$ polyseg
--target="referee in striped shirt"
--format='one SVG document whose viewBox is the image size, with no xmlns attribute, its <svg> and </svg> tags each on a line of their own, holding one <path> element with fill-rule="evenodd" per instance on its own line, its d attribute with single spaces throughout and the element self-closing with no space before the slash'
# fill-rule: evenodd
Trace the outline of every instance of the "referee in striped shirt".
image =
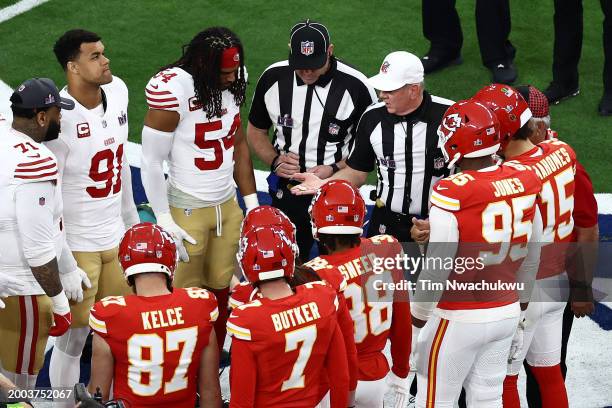
<svg viewBox="0 0 612 408">
<path fill-rule="evenodd" d="M 412 242 L 410 231 L 413 217 L 426 219 L 428 212 L 428 202 L 431 189 L 438 180 L 448 175 L 443 156 L 438 146 L 437 129 L 446 110 L 454 102 L 430 94 L 424 90 L 424 78 L 423 65 L 417 56 L 404 51 L 397 51 L 386 56 L 377 75 L 369 79 L 369 83 L 380 92 L 380 102 L 370 106 L 363 115 L 358 126 L 355 145 L 346 162 L 346 166 L 331 178 L 347 180 L 357 186 L 364 185 L 369 172 L 377 168 L 377 190 L 371 194 L 376 203 L 370 219 L 367 235 L 390 234 L 402 242 Z M 323 182 L 310 174 L 300 173 L 293 178 L 305 182 L 292 190 L 294 194 L 303 194 L 315 191 Z"/>
<path fill-rule="evenodd" d="M 290 188 L 297 183 L 291 180 L 294 173 L 309 172 L 321 178 L 328 178 L 345 166 L 345 160 L 353 144 L 355 132 L 359 119 L 368 106 L 376 100 L 376 94 L 363 74 L 333 56 L 333 48 L 327 28 L 323 24 L 307 20 L 295 25 L 291 30 L 289 59 L 269 66 L 259 78 L 251 106 L 247 131 L 247 138 L 258 157 L 272 168 L 268 181 L 273 205 L 287 214 L 297 228 L 297 239 L 302 260 L 307 260 L 313 241 L 308 211 L 312 195 L 296 196 L 290 193 Z M 273 137 L 271 142 L 268 135 L 269 128 L 273 128 Z"/>
</svg>

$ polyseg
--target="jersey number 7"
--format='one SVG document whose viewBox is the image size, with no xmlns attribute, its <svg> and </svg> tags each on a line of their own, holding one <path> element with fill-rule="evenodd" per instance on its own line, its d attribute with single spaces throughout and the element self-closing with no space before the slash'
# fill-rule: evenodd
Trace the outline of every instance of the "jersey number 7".
<svg viewBox="0 0 612 408">
<path fill-rule="evenodd" d="M 294 364 L 289 378 L 282 383 L 281 392 L 291 389 L 298 388 L 303 388 L 305 385 L 305 380 L 304 371 L 311 355 L 313 347 L 317 337 L 317 330 L 316 325 L 311 325 L 285 333 L 285 352 L 293 351 L 299 348 L 298 357 Z"/>
</svg>

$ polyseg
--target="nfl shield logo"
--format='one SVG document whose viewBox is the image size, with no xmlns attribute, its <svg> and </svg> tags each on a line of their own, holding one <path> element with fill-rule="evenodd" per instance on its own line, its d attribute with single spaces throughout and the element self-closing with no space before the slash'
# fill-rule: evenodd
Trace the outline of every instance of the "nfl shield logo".
<svg viewBox="0 0 612 408">
<path fill-rule="evenodd" d="M 434 169 L 439 170 L 443 168 L 445 164 L 444 158 L 443 157 L 439 157 L 435 159 L 434 160 Z"/>
<path fill-rule="evenodd" d="M 39 200 L 39 204 L 40 206 L 44 206 L 46 202 L 46 201 L 45 197 L 40 197 Z"/>
<path fill-rule="evenodd" d="M 329 134 L 335 136 L 339 134 L 340 126 L 334 123 L 330 123 L 329 126 L 328 130 Z"/>
<path fill-rule="evenodd" d="M 312 41 L 302 41 L 301 44 L 301 53 L 306 56 L 312 55 L 314 52 L 314 42 Z"/>
</svg>

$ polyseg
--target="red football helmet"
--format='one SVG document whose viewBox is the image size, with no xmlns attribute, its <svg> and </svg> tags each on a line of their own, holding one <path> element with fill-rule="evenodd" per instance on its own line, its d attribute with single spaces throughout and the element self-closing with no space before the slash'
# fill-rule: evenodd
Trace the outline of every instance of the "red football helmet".
<svg viewBox="0 0 612 408">
<path fill-rule="evenodd" d="M 292 242 L 283 229 L 277 226 L 263 226 L 252 229 L 242 236 L 239 251 L 237 257 L 244 276 L 251 283 L 285 277 L 290 280 L 294 273 L 295 261 L 299 252 L 296 244 Z"/>
<path fill-rule="evenodd" d="M 493 111 L 500 124 L 500 132 L 501 150 L 503 151 L 514 134 L 532 117 L 532 113 L 525 99 L 513 88 L 507 85 L 499 84 L 491 84 L 483 88 L 474 95 L 473 99 L 477 100 Z"/>
<path fill-rule="evenodd" d="M 153 272 L 159 272 L 166 273 L 172 280 L 178 261 L 177 248 L 171 236 L 159 226 L 155 224 L 145 222 L 133 226 L 126 232 L 119 245 L 119 260 L 124 272 L 126 278 L 135 274 Z"/>
<path fill-rule="evenodd" d="M 463 100 L 451 105 L 446 112 L 437 131 L 439 138 L 439 145 L 447 162 L 449 162 L 449 168 L 453 167 L 456 162 L 463 157 L 469 158 L 480 157 L 491 155 L 498 151 L 500 145 L 499 128 L 499 123 L 495 115 L 486 107 L 478 101 L 470 100 Z"/>
<path fill-rule="evenodd" d="M 318 240 L 318 233 L 333 234 L 361 234 L 363 231 L 363 225 L 365 217 L 365 203 L 359 191 L 348 182 L 343 180 L 331 180 L 320 187 L 315 195 L 309 208 L 313 237 Z"/>
<path fill-rule="evenodd" d="M 294 242 L 296 241 L 296 227 L 286 215 L 280 210 L 274 207 L 267 205 L 264 205 L 256 207 L 247 214 L 242 222 L 241 229 L 241 237 L 254 228 L 262 226 L 277 226 L 284 230 L 287 236 Z"/>
</svg>

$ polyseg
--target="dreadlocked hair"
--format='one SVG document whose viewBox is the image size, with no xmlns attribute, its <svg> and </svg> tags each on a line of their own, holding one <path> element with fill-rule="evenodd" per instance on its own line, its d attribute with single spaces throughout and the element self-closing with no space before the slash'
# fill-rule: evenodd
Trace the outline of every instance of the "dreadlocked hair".
<svg viewBox="0 0 612 408">
<path fill-rule="evenodd" d="M 197 34 L 188 44 L 183 46 L 182 57 L 173 63 L 161 68 L 161 70 L 175 67 L 179 67 L 190 73 L 194 79 L 195 96 L 209 119 L 215 116 L 222 116 L 222 91 L 220 87 L 220 76 L 222 52 L 226 49 L 236 47 L 239 51 L 240 63 L 236 79 L 228 89 L 233 94 L 235 103 L 239 106 L 244 105 L 246 93 L 246 83 L 244 69 L 244 52 L 242 44 L 238 37 L 230 29 L 223 27 L 210 27 Z"/>
</svg>

